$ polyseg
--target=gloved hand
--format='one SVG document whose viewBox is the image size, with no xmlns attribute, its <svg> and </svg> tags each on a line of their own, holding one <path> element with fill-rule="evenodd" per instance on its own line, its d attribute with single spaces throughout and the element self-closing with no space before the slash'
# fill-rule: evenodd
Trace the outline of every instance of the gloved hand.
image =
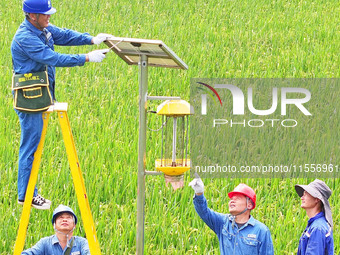
<svg viewBox="0 0 340 255">
<path fill-rule="evenodd" d="M 109 52 L 110 49 L 102 49 L 100 50 L 96 50 L 89 53 L 88 52 L 88 56 L 89 62 L 102 62 L 102 60 L 107 56 L 105 55 L 108 51 Z"/>
<path fill-rule="evenodd" d="M 97 45 L 101 43 L 107 39 L 107 38 L 112 37 L 113 37 L 112 35 L 103 33 L 99 33 L 97 36 L 92 38 L 92 43 Z"/>
<path fill-rule="evenodd" d="M 189 183 L 189 187 L 190 185 L 194 190 L 196 194 L 203 193 L 204 191 L 204 184 L 203 182 L 197 173 L 195 173 L 196 178 Z"/>
</svg>

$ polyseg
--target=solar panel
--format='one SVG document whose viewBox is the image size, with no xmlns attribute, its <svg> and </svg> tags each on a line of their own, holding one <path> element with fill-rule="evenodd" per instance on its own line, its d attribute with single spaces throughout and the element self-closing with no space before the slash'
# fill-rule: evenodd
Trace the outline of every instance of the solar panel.
<svg viewBox="0 0 340 255">
<path fill-rule="evenodd" d="M 148 58 L 148 66 L 160 67 L 175 68 L 184 69 L 188 69 L 188 66 L 166 45 L 162 41 L 158 40 L 151 40 L 131 38 L 112 37 L 108 37 L 104 43 L 120 57 L 129 65 L 138 65 L 139 60 L 141 55 L 146 55 Z"/>
</svg>

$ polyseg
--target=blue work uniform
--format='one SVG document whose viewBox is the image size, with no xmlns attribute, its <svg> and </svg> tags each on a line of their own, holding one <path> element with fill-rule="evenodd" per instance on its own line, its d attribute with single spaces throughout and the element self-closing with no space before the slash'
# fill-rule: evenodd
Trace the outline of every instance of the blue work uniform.
<svg viewBox="0 0 340 255">
<path fill-rule="evenodd" d="M 80 66 L 84 65 L 86 58 L 86 54 L 61 54 L 54 51 L 54 45 L 68 46 L 77 45 L 90 45 L 92 38 L 88 33 L 79 33 L 72 30 L 59 28 L 51 24 L 42 31 L 35 27 L 26 19 L 20 26 L 14 36 L 11 46 L 13 65 L 14 72 L 19 74 L 42 71 L 47 67 L 49 80 L 49 88 L 54 101 L 55 99 L 55 93 L 54 89 L 55 79 L 55 67 L 65 67 Z M 21 128 L 21 137 L 19 153 L 18 172 L 18 200 L 24 200 L 27 187 L 30 175 L 35 152 L 39 143 L 43 126 L 42 113 L 36 113 L 28 114 L 16 110 L 19 117 Z M 35 187 L 34 196 L 38 195 Z"/>
<path fill-rule="evenodd" d="M 52 236 L 41 238 L 33 247 L 22 252 L 21 255 L 63 255 L 67 249 L 67 245 L 63 250 L 59 243 L 59 241 L 56 235 L 52 235 Z M 72 245 L 71 244 L 71 240 L 74 239 L 70 255 L 90 255 L 90 252 L 88 242 L 86 238 L 76 236 L 71 239 L 70 240 L 68 246 Z"/>
<path fill-rule="evenodd" d="M 203 194 L 199 196 L 195 195 L 193 201 L 196 211 L 201 218 L 216 234 L 219 240 L 220 251 L 222 255 L 274 255 L 273 245 L 269 229 L 262 223 L 250 216 L 249 221 L 239 228 L 235 222 L 233 223 L 234 215 L 218 213 L 208 208 L 206 199 Z"/>
<path fill-rule="evenodd" d="M 325 217 L 324 212 L 321 212 L 316 215 L 308 220 L 307 226 L 300 239 L 299 244 L 298 251 L 297 255 L 334 255 L 334 244 L 332 228 L 330 226 L 327 222 Z"/>
</svg>

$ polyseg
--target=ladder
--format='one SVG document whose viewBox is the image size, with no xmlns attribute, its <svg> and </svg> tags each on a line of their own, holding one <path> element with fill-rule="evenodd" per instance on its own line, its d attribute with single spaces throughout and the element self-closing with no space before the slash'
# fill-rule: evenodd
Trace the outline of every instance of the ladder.
<svg viewBox="0 0 340 255">
<path fill-rule="evenodd" d="M 14 251 L 14 255 L 20 255 L 24 247 L 29 220 L 34 190 L 37 180 L 44 142 L 47 130 L 49 117 L 52 112 L 57 112 L 60 125 L 67 154 L 74 185 L 83 223 L 91 254 L 101 255 L 101 253 L 93 219 L 91 212 L 82 174 L 75 146 L 67 112 L 68 103 L 55 103 L 50 109 L 42 114 L 43 120 L 43 129 L 40 142 L 35 153 L 30 177 L 26 193 L 18 231 Z"/>
</svg>

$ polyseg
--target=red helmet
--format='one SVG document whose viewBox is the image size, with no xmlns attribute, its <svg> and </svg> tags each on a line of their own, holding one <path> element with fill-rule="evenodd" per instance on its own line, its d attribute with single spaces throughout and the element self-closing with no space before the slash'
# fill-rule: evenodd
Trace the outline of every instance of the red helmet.
<svg viewBox="0 0 340 255">
<path fill-rule="evenodd" d="M 242 183 L 235 187 L 233 191 L 228 193 L 229 198 L 233 197 L 232 196 L 237 194 L 241 194 L 249 198 L 253 203 L 253 208 L 250 209 L 254 209 L 256 205 L 256 196 L 255 192 L 252 188 L 245 184 Z"/>
</svg>

